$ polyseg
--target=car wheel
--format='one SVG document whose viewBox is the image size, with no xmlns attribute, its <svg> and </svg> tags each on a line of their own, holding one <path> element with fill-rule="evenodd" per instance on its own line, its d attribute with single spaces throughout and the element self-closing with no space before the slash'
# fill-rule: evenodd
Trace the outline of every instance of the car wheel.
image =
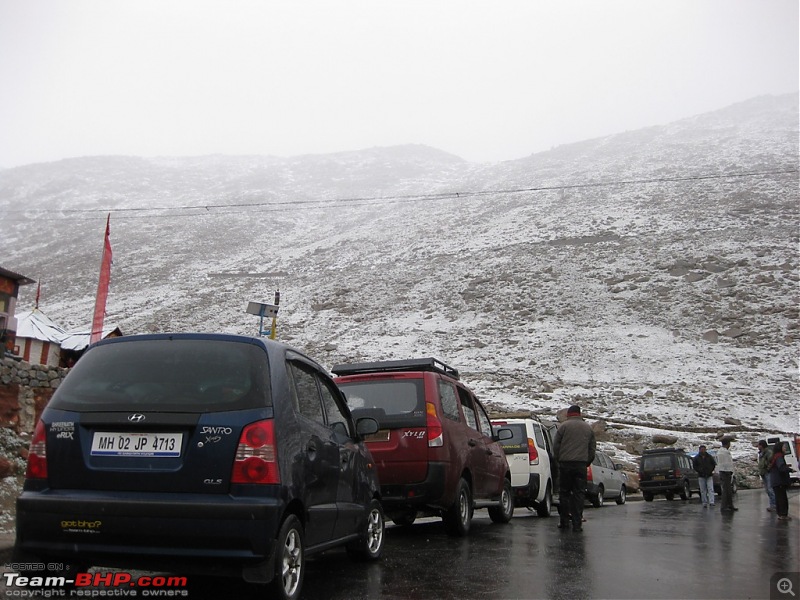
<svg viewBox="0 0 800 600">
<path fill-rule="evenodd" d="M 449 535 L 462 537 L 467 535 L 470 528 L 473 511 L 471 492 L 468 483 L 462 478 L 460 478 L 456 493 L 455 501 L 451 507 L 445 512 L 443 520 L 446 530 Z"/>
<path fill-rule="evenodd" d="M 674 500 L 674 493 L 672 492 L 667 492 L 665 495 L 666 499 L 669 501 L 670 501 Z"/>
<path fill-rule="evenodd" d="M 355 558 L 367 561 L 374 561 L 381 557 L 385 539 L 385 520 L 382 508 L 380 502 L 372 499 L 366 521 L 366 530 L 360 539 L 347 545 L 346 550 Z"/>
<path fill-rule="evenodd" d="M 405 527 L 413 524 L 416 520 L 417 512 L 415 511 L 408 511 L 403 513 L 395 515 L 392 520 L 396 525 Z"/>
<path fill-rule="evenodd" d="M 498 505 L 489 507 L 488 512 L 492 521 L 496 523 L 508 523 L 513 516 L 514 508 L 514 501 L 510 479 L 505 479 L 503 489 L 501 493 L 501 497 Z"/>
<path fill-rule="evenodd" d="M 553 500 L 552 495 L 552 490 L 550 482 L 548 482 L 547 485 L 543 500 L 536 505 L 536 511 L 538 516 L 546 518 L 551 516 L 552 510 L 552 504 Z"/>
<path fill-rule="evenodd" d="M 647 492 L 643 492 L 643 496 L 644 500 L 648 502 L 652 502 L 654 499 L 654 495 L 651 493 Z"/>
<path fill-rule="evenodd" d="M 603 506 L 604 502 L 604 489 L 602 485 L 599 485 L 597 494 L 590 496 L 591 503 L 595 508 L 599 508 Z"/>
<path fill-rule="evenodd" d="M 684 481 L 682 490 L 679 493 L 679 495 L 682 500 L 686 500 L 690 498 L 691 496 L 691 490 L 690 490 L 688 481 Z"/>
<path fill-rule="evenodd" d="M 627 493 L 626 491 L 626 487 L 623 485 L 620 490 L 620 495 L 616 498 L 616 502 L 618 505 L 622 505 L 626 503 L 626 497 Z"/>
<path fill-rule="evenodd" d="M 275 597 L 284 600 L 296 600 L 300 595 L 304 574 L 304 539 L 302 525 L 295 515 L 290 514 L 284 520 L 277 538 L 275 561 L 275 577 L 271 583 L 272 591 Z"/>
</svg>

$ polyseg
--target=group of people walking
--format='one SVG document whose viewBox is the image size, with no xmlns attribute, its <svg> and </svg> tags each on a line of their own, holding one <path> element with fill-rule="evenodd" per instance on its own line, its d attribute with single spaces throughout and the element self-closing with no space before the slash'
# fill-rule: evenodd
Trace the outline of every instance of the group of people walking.
<svg viewBox="0 0 800 600">
<path fill-rule="evenodd" d="M 580 406 L 574 405 L 568 408 L 566 421 L 559 426 L 554 442 L 554 453 L 559 465 L 560 477 L 559 528 L 566 529 L 571 527 L 573 531 L 582 531 L 582 517 L 586 485 L 586 467 L 594 461 L 596 446 L 595 436 L 591 427 L 582 419 Z M 715 459 L 708 451 L 706 445 L 700 445 L 698 454 L 693 458 L 693 468 L 698 472 L 702 504 L 704 508 L 715 506 L 715 495 L 713 477 L 714 471 L 718 469 L 721 489 L 720 505 L 721 512 L 733 512 L 738 510 L 733 503 L 733 487 L 734 465 L 730 449 L 731 439 L 723 438 Z M 777 442 L 771 449 L 765 440 L 759 440 L 758 445 L 758 467 L 769 501 L 768 511 L 777 513 L 778 520 L 789 520 L 787 492 L 790 484 L 790 469 L 785 460 L 783 442 Z"/>
</svg>

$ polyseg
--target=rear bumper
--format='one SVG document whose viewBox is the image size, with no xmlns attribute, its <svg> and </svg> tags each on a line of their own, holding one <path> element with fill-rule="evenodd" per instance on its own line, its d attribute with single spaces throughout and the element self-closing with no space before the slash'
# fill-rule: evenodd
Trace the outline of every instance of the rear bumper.
<svg viewBox="0 0 800 600">
<path fill-rule="evenodd" d="M 452 502 L 455 493 L 454 489 L 449 495 L 446 494 L 447 478 L 446 464 L 430 462 L 428 466 L 428 472 L 426 478 L 422 481 L 414 483 L 381 485 L 381 499 L 385 512 L 390 515 L 395 512 L 411 509 L 422 509 L 426 507 L 441 509 L 447 508 Z"/>
<path fill-rule="evenodd" d="M 541 485 L 540 482 L 540 475 L 537 473 L 530 473 L 528 484 L 524 486 L 519 486 L 513 487 L 514 498 L 516 506 L 533 506 L 537 501 L 539 494 Z"/>
<path fill-rule="evenodd" d="M 683 481 L 678 481 L 670 480 L 668 481 L 640 481 L 639 485 L 640 491 L 652 493 L 654 494 L 671 492 L 678 493 L 683 491 Z"/>
<path fill-rule="evenodd" d="M 115 566 L 177 570 L 182 572 L 240 576 L 250 581 L 267 581 L 271 579 L 275 539 L 284 507 L 280 499 L 268 497 L 234 497 L 227 495 L 192 495 L 190 501 L 178 494 L 128 494 L 123 498 L 113 493 L 51 492 L 24 492 L 17 500 L 16 554 L 24 556 L 33 556 L 87 566 Z"/>
</svg>

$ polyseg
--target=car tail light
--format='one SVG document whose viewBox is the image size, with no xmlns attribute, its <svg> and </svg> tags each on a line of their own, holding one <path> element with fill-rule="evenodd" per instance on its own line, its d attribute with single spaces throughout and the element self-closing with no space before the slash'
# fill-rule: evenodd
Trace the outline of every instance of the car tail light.
<svg viewBox="0 0 800 600">
<path fill-rule="evenodd" d="M 253 484 L 276 484 L 280 482 L 274 431 L 274 421 L 270 419 L 252 423 L 245 427 L 241 434 L 237 450 L 231 479 L 232 483 Z"/>
<path fill-rule="evenodd" d="M 48 475 L 46 453 L 46 431 L 44 423 L 40 420 L 36 425 L 29 451 L 26 472 L 26 477 L 30 479 L 46 479 Z"/>
<path fill-rule="evenodd" d="M 533 438 L 527 438 L 528 449 L 529 463 L 532 465 L 537 465 L 539 462 L 539 458 L 538 451 L 534 442 Z"/>
<path fill-rule="evenodd" d="M 443 430 L 441 422 L 436 412 L 435 404 L 426 401 L 426 421 L 428 437 L 428 447 L 443 447 Z"/>
<path fill-rule="evenodd" d="M 679 469 L 675 469 L 674 472 L 674 477 L 677 478 L 681 478 L 682 476 L 681 470 Z"/>
<path fill-rule="evenodd" d="M 587 481 L 593 481 L 593 477 L 592 468 L 590 464 L 587 468 Z"/>
</svg>

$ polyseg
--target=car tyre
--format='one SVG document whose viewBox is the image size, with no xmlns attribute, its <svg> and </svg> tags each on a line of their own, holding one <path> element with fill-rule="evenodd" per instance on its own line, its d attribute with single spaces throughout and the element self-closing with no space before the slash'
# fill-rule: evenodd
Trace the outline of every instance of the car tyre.
<svg viewBox="0 0 800 600">
<path fill-rule="evenodd" d="M 670 501 L 674 500 L 675 495 L 674 494 L 673 492 L 668 492 L 665 494 L 666 500 Z"/>
<path fill-rule="evenodd" d="M 627 494 L 626 487 L 623 485 L 620 490 L 620 494 L 619 495 L 616 499 L 616 503 L 619 505 L 624 505 L 626 502 Z"/>
<path fill-rule="evenodd" d="M 305 568 L 304 543 L 303 526 L 295 515 L 290 514 L 284 519 L 277 538 L 275 558 L 275 576 L 271 584 L 271 595 L 282 600 L 297 600 L 301 592 Z"/>
<path fill-rule="evenodd" d="M 688 481 L 684 481 L 682 490 L 681 490 L 679 494 L 681 499 L 684 500 L 691 498 L 691 492 Z"/>
<path fill-rule="evenodd" d="M 449 535 L 461 537 L 466 536 L 469 531 L 473 514 L 472 498 L 469 485 L 462 477 L 458 483 L 454 504 L 445 512 L 443 520 L 446 530 Z"/>
<path fill-rule="evenodd" d="M 654 494 L 649 492 L 643 492 L 643 496 L 644 500 L 648 502 L 652 502 L 654 499 Z"/>
<path fill-rule="evenodd" d="M 590 500 L 593 507 L 598 508 L 602 507 L 604 503 L 604 499 L 603 495 L 604 493 L 604 489 L 602 485 L 599 485 L 597 494 L 590 496 Z"/>
<path fill-rule="evenodd" d="M 346 549 L 351 556 L 359 560 L 368 561 L 373 561 L 377 560 L 381 557 L 385 541 L 385 519 L 381 504 L 376 500 L 372 500 L 370 504 L 365 527 L 366 530 L 360 539 L 347 545 Z"/>
<path fill-rule="evenodd" d="M 513 516 L 514 510 L 514 501 L 511 483 L 509 479 L 505 479 L 504 484 L 499 503 L 498 505 L 489 507 L 488 512 L 492 521 L 496 523 L 508 523 Z"/>
<path fill-rule="evenodd" d="M 550 517 L 552 512 L 552 504 L 553 500 L 552 495 L 552 490 L 550 482 L 548 482 L 543 500 L 537 504 L 536 509 L 537 515 L 540 517 Z"/>
</svg>

